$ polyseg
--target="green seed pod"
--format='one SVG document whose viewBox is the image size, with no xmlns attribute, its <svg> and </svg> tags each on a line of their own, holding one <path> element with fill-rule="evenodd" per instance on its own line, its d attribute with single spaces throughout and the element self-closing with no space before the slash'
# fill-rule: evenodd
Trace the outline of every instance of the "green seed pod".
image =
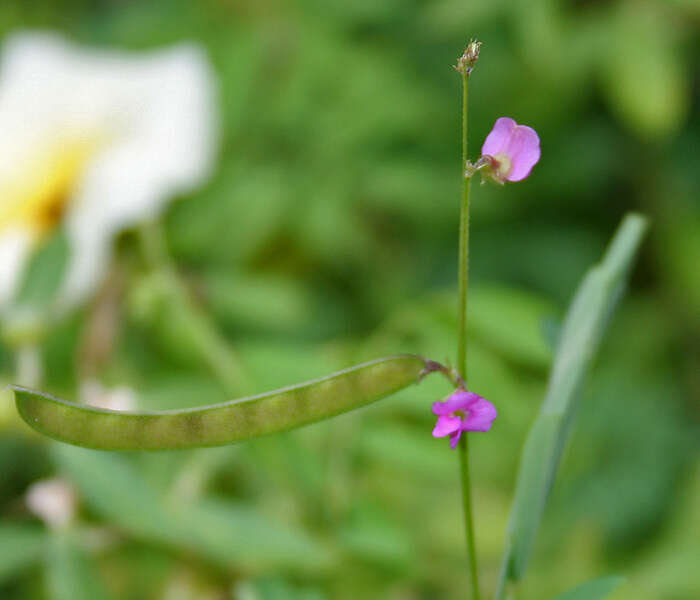
<svg viewBox="0 0 700 600">
<path fill-rule="evenodd" d="M 294 428 L 328 418 L 374 402 L 419 381 L 424 374 L 444 368 L 417 355 L 398 355 L 378 359 L 343 370 L 322 378 L 258 395 L 191 409 L 146 412 L 114 411 L 95 408 L 66 401 L 35 391 L 20 387 L 13 387 L 19 414 L 31 427 L 48 436 L 74 445 L 105 450 L 161 450 L 224 445 Z"/>
</svg>

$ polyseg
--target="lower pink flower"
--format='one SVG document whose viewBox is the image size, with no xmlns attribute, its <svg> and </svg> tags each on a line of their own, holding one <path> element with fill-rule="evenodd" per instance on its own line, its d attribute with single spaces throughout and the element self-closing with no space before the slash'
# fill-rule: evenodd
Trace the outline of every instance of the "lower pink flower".
<svg viewBox="0 0 700 600">
<path fill-rule="evenodd" d="M 432 433 L 434 437 L 450 436 L 450 445 L 452 449 L 456 447 L 463 431 L 485 432 L 489 431 L 498 413 L 494 405 L 487 400 L 476 394 L 459 388 L 445 402 L 435 402 L 432 407 L 432 412 L 439 417 Z"/>
</svg>

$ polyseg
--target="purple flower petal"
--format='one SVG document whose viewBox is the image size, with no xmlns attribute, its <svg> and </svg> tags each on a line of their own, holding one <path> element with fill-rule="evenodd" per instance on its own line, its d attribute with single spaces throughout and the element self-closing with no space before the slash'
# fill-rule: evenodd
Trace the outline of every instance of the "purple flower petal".
<svg viewBox="0 0 700 600">
<path fill-rule="evenodd" d="M 432 407 L 433 412 L 438 418 L 432 433 L 433 437 L 443 437 L 449 435 L 451 448 L 456 448 L 463 431 L 472 431 L 485 432 L 490 430 L 493 421 L 497 416 L 497 411 L 493 404 L 477 394 L 459 388 L 443 402 L 435 402 Z"/>
<path fill-rule="evenodd" d="M 469 408 L 469 415 L 462 421 L 461 429 L 465 431 L 475 431 L 484 432 L 489 431 L 498 413 L 494 405 L 484 398 L 479 398 L 477 401 L 472 403 Z"/>
<path fill-rule="evenodd" d="M 432 406 L 432 412 L 436 415 L 448 415 L 458 410 L 467 410 L 471 402 L 472 402 L 480 398 L 477 394 L 463 390 L 457 390 L 444 401 L 442 402 L 435 402 Z"/>
<path fill-rule="evenodd" d="M 482 147 L 482 155 L 487 155 L 493 158 L 494 169 L 492 176 L 501 182 L 505 180 L 515 182 L 526 178 L 540 158 L 541 154 L 539 138 L 535 130 L 530 127 L 518 124 L 512 119 L 504 117 L 497 119 L 492 130 L 488 135 Z"/>
<path fill-rule="evenodd" d="M 511 169 L 507 175 L 506 179 L 513 182 L 522 180 L 528 176 L 535 164 L 539 161 L 541 154 L 539 138 L 535 130 L 530 127 L 522 125 L 518 125 L 514 129 L 507 149 L 505 153 L 510 159 L 511 163 Z"/>
<path fill-rule="evenodd" d="M 462 426 L 462 420 L 460 417 L 440 416 L 438 419 L 436 424 L 432 433 L 433 437 L 443 437 L 460 430 Z"/>
<path fill-rule="evenodd" d="M 504 117 L 497 119 L 492 130 L 488 135 L 482 147 L 481 155 L 486 155 L 495 156 L 501 153 L 506 153 L 511 137 L 513 130 L 517 127 L 517 123 L 512 119 Z"/>
</svg>

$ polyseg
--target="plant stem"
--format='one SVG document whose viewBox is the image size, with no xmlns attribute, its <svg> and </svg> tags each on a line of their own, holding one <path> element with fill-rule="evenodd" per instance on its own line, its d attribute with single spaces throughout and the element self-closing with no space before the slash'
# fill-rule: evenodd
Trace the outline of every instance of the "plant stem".
<svg viewBox="0 0 700 600">
<path fill-rule="evenodd" d="M 467 159 L 467 130 L 468 108 L 468 76 L 463 74 L 462 134 L 462 167 L 463 189 L 460 217 L 459 248 L 459 272 L 458 276 L 459 288 L 458 321 L 458 347 L 457 370 L 466 381 L 467 374 L 467 322 L 468 274 L 469 251 L 469 198 L 471 178 L 466 176 L 465 172 Z"/>
<path fill-rule="evenodd" d="M 476 557 L 471 502 L 471 491 L 469 467 L 468 446 L 468 434 L 464 433 L 458 445 L 458 451 L 460 459 L 460 465 L 464 516 L 465 522 L 465 533 L 468 550 L 468 557 L 472 588 L 472 596 L 473 600 L 479 600 L 478 570 Z"/>
<path fill-rule="evenodd" d="M 141 249 L 145 260 L 152 273 L 154 285 L 160 296 L 160 312 L 165 311 L 169 320 L 168 327 L 171 331 L 176 331 L 179 338 L 178 342 L 187 345 L 203 362 L 223 386 L 228 394 L 234 396 L 241 395 L 249 391 L 249 382 L 235 354 L 229 344 L 219 333 L 209 317 L 193 303 L 184 285 L 177 274 L 168 253 L 162 229 L 158 222 L 145 223 L 139 230 Z"/>
<path fill-rule="evenodd" d="M 468 287 L 469 237 L 469 198 L 471 177 L 466 174 L 467 154 L 468 110 L 468 73 L 463 73 L 462 132 L 462 169 L 463 187 L 460 221 L 459 248 L 459 272 L 458 279 L 459 283 L 458 314 L 458 348 L 457 369 L 463 378 L 467 380 L 467 309 Z M 465 533 L 468 555 L 468 559 L 472 588 L 472 600 L 479 600 L 479 593 L 478 574 L 471 503 L 471 487 L 469 469 L 468 433 L 464 432 L 458 445 L 465 526 Z"/>
</svg>

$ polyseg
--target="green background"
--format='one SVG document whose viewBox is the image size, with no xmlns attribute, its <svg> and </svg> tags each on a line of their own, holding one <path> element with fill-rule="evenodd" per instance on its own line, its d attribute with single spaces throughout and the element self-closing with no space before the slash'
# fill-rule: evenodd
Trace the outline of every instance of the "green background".
<svg viewBox="0 0 700 600">
<path fill-rule="evenodd" d="M 533 126 L 542 139 L 542 160 L 525 183 L 473 187 L 469 386 L 495 403 L 501 413 L 489 435 L 472 435 L 476 527 L 484 591 L 494 588 L 521 446 L 542 398 L 554 341 L 564 309 L 586 267 L 598 259 L 624 212 L 637 209 L 653 222 L 628 294 L 615 317 L 585 393 L 579 419 L 544 519 L 531 569 L 517 594 L 520 600 L 543 600 L 592 577 L 621 572 L 629 579 L 614 600 L 690 600 L 700 597 L 697 569 L 700 493 L 697 444 L 700 385 L 700 223 L 699 2 L 692 0 L 275 1 L 261 0 L 4 2 L 0 3 L 0 36 L 22 29 L 57 29 L 82 44 L 143 50 L 191 39 L 204 45 L 219 79 L 221 142 L 216 174 L 199 192 L 172 201 L 161 223 L 182 291 L 198 312 L 206 339 L 162 314 L 168 282 L 144 257 L 137 233 L 127 231 L 118 240 L 107 286 L 94 302 L 49 327 L 41 343 L 46 390 L 76 399 L 78 378 L 88 372 L 109 386 L 130 385 L 144 408 L 176 408 L 226 399 L 236 383 L 216 369 L 202 345 L 243 371 L 247 391 L 261 391 L 310 378 L 383 354 L 410 350 L 441 360 L 455 356 L 456 265 L 459 200 L 460 80 L 451 67 L 471 36 L 485 44 L 471 80 L 471 159 L 499 115 Z M 445 441 L 432 439 L 430 403 L 449 391 L 439 382 L 427 382 L 378 405 L 292 433 L 226 448 L 186 452 L 124 455 L 85 451 L 42 440 L 14 416 L 7 390 L 0 397 L 0 591 L 2 599 L 328 599 L 387 598 L 399 600 L 457 598 L 468 595 L 456 457 Z M 68 532 L 49 532 L 27 509 L 23 497 L 31 482 L 60 473 L 79 490 L 79 514 Z M 90 332 L 101 309 L 117 324 L 113 341 L 100 344 Z M 0 382 L 14 380 L 13 355 L 8 341 L 0 349 Z M 53 257 L 61 246 L 54 237 L 43 250 Z M 51 276 L 37 268 L 34 284 L 40 287 Z"/>
</svg>

